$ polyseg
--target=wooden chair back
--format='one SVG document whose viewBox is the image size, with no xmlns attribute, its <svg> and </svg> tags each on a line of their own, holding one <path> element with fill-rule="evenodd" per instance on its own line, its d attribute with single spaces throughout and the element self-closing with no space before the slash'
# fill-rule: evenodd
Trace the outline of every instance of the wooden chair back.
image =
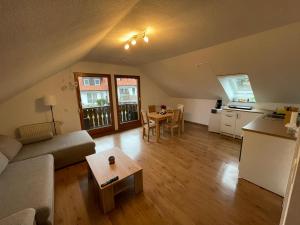
<svg viewBox="0 0 300 225">
<path fill-rule="evenodd" d="M 156 106 L 154 105 L 149 105 L 148 107 L 148 111 L 149 113 L 154 112 L 156 112 Z"/>
<path fill-rule="evenodd" d="M 141 113 L 141 117 L 142 125 L 148 124 L 149 126 L 149 121 L 148 116 L 146 111 L 142 110 Z"/>
<path fill-rule="evenodd" d="M 184 115 L 184 105 L 182 104 L 178 104 L 177 107 L 177 109 L 181 110 L 181 115 L 180 119 L 181 127 L 181 131 L 184 132 L 184 117 L 183 119 Z"/>
<path fill-rule="evenodd" d="M 180 122 L 181 116 L 181 110 L 179 109 L 175 109 L 174 111 L 173 109 L 173 114 L 172 121 L 176 123 Z"/>
</svg>

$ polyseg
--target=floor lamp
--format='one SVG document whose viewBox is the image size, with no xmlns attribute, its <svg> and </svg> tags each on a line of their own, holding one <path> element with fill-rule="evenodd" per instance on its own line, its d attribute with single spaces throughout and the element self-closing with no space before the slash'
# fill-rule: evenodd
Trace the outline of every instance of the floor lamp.
<svg viewBox="0 0 300 225">
<path fill-rule="evenodd" d="M 57 134 L 55 121 L 53 111 L 53 106 L 57 105 L 56 104 L 56 100 L 55 96 L 51 95 L 46 95 L 48 96 L 44 96 L 43 101 L 45 106 L 50 106 L 51 113 L 52 117 L 52 122 L 54 126 L 54 132 L 55 136 Z"/>
</svg>

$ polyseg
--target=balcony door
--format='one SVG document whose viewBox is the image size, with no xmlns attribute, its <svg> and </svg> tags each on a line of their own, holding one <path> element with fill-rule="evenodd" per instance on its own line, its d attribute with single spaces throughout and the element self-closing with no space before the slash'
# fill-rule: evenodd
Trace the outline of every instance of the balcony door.
<svg viewBox="0 0 300 225">
<path fill-rule="evenodd" d="M 82 129 L 88 131 L 90 135 L 94 137 L 104 135 L 110 132 L 114 131 L 114 118 L 112 100 L 112 95 L 111 80 L 110 75 L 102 74 L 76 73 L 74 73 L 77 84 L 77 93 L 79 109 L 81 124 Z"/>
<path fill-rule="evenodd" d="M 141 106 L 140 99 L 140 76 L 119 75 L 115 75 L 116 102 L 117 102 L 118 124 L 119 130 L 123 130 L 137 127 L 141 125 L 140 116 L 140 110 Z"/>
</svg>

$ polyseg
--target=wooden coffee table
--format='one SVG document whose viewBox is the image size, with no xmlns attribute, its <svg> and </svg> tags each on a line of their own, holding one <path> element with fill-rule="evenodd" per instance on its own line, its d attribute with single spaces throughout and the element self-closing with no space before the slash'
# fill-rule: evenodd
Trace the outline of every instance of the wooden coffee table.
<svg viewBox="0 0 300 225">
<path fill-rule="evenodd" d="M 104 213 L 106 213 L 115 208 L 114 196 L 123 191 L 129 188 L 133 185 L 134 187 L 135 193 L 139 193 L 143 191 L 143 171 L 141 167 L 133 160 L 126 155 L 118 148 L 113 148 L 113 149 L 94 154 L 86 157 L 87 162 L 89 167 L 89 185 L 93 185 L 99 194 L 100 204 Z M 119 178 L 118 180 L 102 188 L 101 185 L 117 175 Z M 115 164 L 109 165 L 108 157 L 112 155 L 115 157 Z"/>
</svg>

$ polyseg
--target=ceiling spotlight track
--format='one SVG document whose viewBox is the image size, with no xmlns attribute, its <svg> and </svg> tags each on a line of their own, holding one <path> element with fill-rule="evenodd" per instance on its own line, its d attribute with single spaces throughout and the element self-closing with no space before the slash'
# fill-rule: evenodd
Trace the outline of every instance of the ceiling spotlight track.
<svg viewBox="0 0 300 225">
<path fill-rule="evenodd" d="M 124 49 L 127 50 L 130 48 L 130 45 L 135 46 L 139 40 L 143 40 L 146 44 L 147 43 L 149 42 L 149 38 L 146 33 L 146 31 L 143 31 L 143 32 L 132 35 L 126 42 L 124 46 Z"/>
</svg>

